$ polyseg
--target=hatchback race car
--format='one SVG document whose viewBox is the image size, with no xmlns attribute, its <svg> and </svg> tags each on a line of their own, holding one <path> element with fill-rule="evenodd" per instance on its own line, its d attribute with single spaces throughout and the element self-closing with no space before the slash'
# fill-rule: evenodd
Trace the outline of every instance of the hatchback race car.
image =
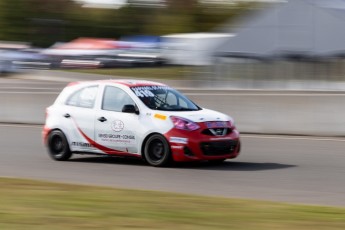
<svg viewBox="0 0 345 230">
<path fill-rule="evenodd" d="M 68 84 L 59 95 L 53 105 L 46 109 L 46 120 L 43 131 L 43 140 L 48 149 L 49 155 L 55 160 L 61 161 L 69 159 L 73 153 L 89 154 L 100 154 L 112 156 L 135 157 L 145 159 L 151 166 L 163 166 L 172 161 L 205 161 L 221 162 L 227 159 L 238 157 L 240 150 L 240 142 L 239 133 L 235 127 L 233 119 L 225 114 L 200 107 L 176 90 L 164 84 L 149 81 L 135 80 L 103 80 L 99 81 L 75 82 Z"/>
</svg>

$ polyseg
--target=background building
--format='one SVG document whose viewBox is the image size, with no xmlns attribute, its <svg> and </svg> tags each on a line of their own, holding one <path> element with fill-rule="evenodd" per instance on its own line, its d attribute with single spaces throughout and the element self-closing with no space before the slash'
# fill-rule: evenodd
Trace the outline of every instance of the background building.
<svg viewBox="0 0 345 230">
<path fill-rule="evenodd" d="M 345 55 L 345 1 L 341 0 L 289 0 L 271 4 L 265 9 L 259 11 L 240 20 L 237 27 L 231 27 L 224 26 L 219 30 L 223 32 L 231 32 L 237 35 L 215 49 L 215 55 L 218 64 L 215 69 L 216 77 L 237 78 L 262 79 L 313 79 L 324 80 L 328 79 L 337 80 L 343 79 L 345 71 L 344 59 Z"/>
</svg>

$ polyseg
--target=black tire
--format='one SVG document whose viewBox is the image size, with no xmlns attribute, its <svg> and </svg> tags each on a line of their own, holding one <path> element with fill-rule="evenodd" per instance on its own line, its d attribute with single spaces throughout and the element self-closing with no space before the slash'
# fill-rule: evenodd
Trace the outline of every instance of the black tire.
<svg viewBox="0 0 345 230">
<path fill-rule="evenodd" d="M 60 161 L 65 161 L 69 159 L 72 155 L 71 151 L 70 151 L 68 143 L 66 138 L 63 132 L 59 130 L 53 130 L 48 136 L 48 148 L 50 157 L 55 160 Z"/>
<path fill-rule="evenodd" d="M 160 167 L 168 165 L 171 161 L 171 154 L 170 147 L 165 137 L 159 134 L 155 134 L 151 136 L 147 139 L 147 140 L 144 147 L 144 157 L 147 162 L 151 165 L 153 166 Z"/>
</svg>

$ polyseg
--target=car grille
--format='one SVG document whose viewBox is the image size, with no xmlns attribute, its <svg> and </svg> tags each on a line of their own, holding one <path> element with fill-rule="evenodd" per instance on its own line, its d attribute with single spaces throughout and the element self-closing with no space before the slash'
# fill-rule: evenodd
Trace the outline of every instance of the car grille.
<svg viewBox="0 0 345 230">
<path fill-rule="evenodd" d="M 202 131 L 202 134 L 212 136 L 224 136 L 229 134 L 233 131 L 232 130 L 231 128 L 215 128 L 211 129 L 206 129 Z"/>
<path fill-rule="evenodd" d="M 238 141 L 228 140 L 229 141 L 225 141 L 207 142 L 202 142 L 200 145 L 202 151 L 204 155 L 211 156 L 216 156 L 230 154 L 234 152 L 238 143 Z"/>
</svg>

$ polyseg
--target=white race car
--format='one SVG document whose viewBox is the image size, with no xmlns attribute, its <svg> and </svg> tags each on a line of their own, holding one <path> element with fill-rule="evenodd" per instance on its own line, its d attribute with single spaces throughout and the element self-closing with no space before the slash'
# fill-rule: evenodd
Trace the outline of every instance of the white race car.
<svg viewBox="0 0 345 230">
<path fill-rule="evenodd" d="M 226 159 L 238 157 L 240 150 L 240 144 L 239 133 L 234 125 L 233 119 L 226 115 L 218 112 L 202 108 L 174 89 L 166 85 L 154 82 L 138 80 L 104 80 L 100 81 L 74 82 L 65 87 L 54 103 L 46 111 L 46 121 L 43 131 L 43 138 L 52 159 L 61 161 L 67 160 L 75 153 L 103 154 L 113 156 L 123 156 L 143 158 L 152 166 L 163 166 L 172 161 L 208 161 L 221 162 Z"/>
</svg>

